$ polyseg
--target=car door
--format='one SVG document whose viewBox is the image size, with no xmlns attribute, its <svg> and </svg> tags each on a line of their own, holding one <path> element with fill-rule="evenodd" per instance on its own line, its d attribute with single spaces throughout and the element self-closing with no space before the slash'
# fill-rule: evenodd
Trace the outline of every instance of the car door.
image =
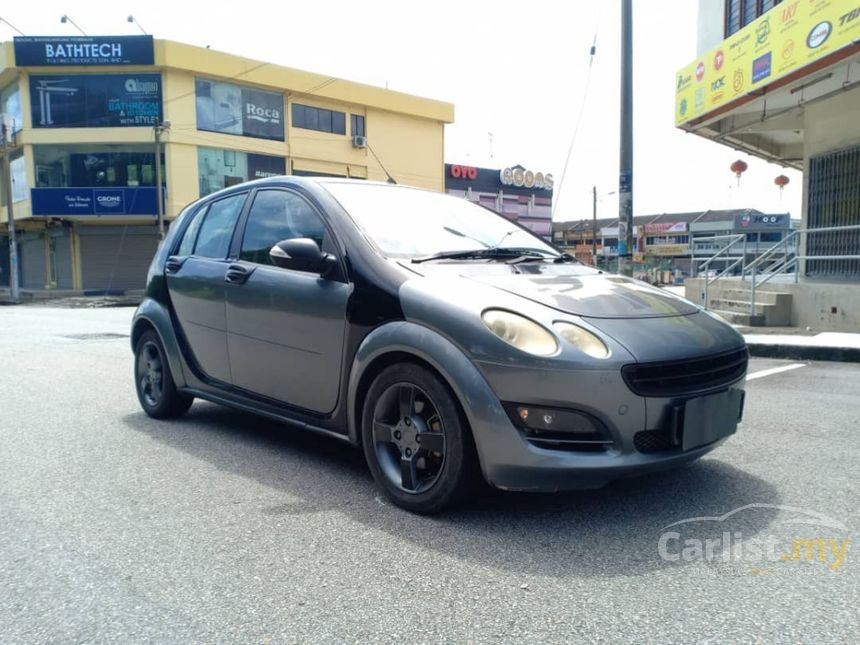
<svg viewBox="0 0 860 645">
<path fill-rule="evenodd" d="M 195 215 L 194 219 L 186 230 L 176 254 L 169 257 L 165 266 L 166 281 L 175 313 L 194 360 L 207 377 L 226 383 L 231 383 L 229 362 L 227 358 L 227 331 L 225 307 L 226 276 L 229 265 L 227 258 L 231 242 L 247 193 L 240 193 L 214 201 Z"/>
<path fill-rule="evenodd" d="M 227 285 L 226 300 L 228 351 L 233 384 L 246 390 L 313 412 L 326 413 L 334 411 L 338 398 L 345 330 L 345 311 L 352 286 L 340 279 L 323 278 L 319 274 L 276 267 L 271 262 L 268 251 L 278 242 L 292 238 L 311 238 L 326 252 L 337 254 L 330 231 L 314 207 L 298 193 L 284 189 L 266 189 L 255 192 L 245 223 L 235 262 L 230 266 L 237 278 Z"/>
</svg>

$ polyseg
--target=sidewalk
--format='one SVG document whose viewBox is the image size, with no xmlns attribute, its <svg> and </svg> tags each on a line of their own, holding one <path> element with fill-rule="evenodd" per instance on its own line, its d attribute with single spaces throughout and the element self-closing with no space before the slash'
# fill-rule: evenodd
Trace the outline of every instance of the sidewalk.
<svg viewBox="0 0 860 645">
<path fill-rule="evenodd" d="M 812 332 L 795 328 L 757 328 L 743 327 L 738 329 L 743 334 L 750 352 L 751 356 L 805 360 L 860 362 L 860 333 L 822 332 Z"/>
</svg>

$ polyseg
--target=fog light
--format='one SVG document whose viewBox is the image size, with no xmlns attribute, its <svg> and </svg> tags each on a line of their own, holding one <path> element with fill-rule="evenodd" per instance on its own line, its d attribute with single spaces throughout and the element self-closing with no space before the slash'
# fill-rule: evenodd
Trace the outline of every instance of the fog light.
<svg viewBox="0 0 860 645">
<path fill-rule="evenodd" d="M 577 411 L 512 404 L 504 406 L 513 423 L 519 427 L 538 432 L 549 432 L 568 433 L 582 435 L 605 434 L 601 423 L 596 419 L 585 413 Z"/>
</svg>

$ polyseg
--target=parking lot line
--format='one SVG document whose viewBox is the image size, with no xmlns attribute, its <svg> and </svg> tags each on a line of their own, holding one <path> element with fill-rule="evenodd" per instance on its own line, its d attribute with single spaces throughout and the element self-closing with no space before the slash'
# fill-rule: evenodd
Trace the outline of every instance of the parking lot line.
<svg viewBox="0 0 860 645">
<path fill-rule="evenodd" d="M 795 363 L 787 365 L 763 370 L 747 375 L 747 381 L 773 375 L 775 374 L 800 368 L 806 365 L 802 363 Z"/>
</svg>

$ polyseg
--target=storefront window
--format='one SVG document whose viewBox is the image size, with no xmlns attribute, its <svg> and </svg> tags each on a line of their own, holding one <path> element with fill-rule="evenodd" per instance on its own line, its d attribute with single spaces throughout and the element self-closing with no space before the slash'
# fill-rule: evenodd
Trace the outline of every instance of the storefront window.
<svg viewBox="0 0 860 645">
<path fill-rule="evenodd" d="M 224 188 L 250 180 L 286 174 L 286 166 L 284 157 L 254 154 L 231 150 L 207 148 L 198 148 L 198 166 L 200 186 L 200 197 L 205 196 Z"/>
<path fill-rule="evenodd" d="M 200 130 L 284 141 L 284 123 L 283 119 L 284 105 L 283 95 L 228 83 L 219 82 L 197 78 L 195 82 L 197 128 Z"/>
<path fill-rule="evenodd" d="M 155 186 L 154 146 L 138 145 L 69 144 L 71 145 L 34 145 L 36 184 L 37 188 L 60 187 L 128 187 Z M 162 153 L 162 178 L 166 177 L 164 170 L 164 156 Z"/>
<path fill-rule="evenodd" d="M 17 83 L 13 83 L 0 91 L 0 114 L 7 114 L 11 122 L 11 131 L 14 132 L 21 130 L 22 126 L 22 112 L 20 94 L 19 88 Z"/>
<path fill-rule="evenodd" d="M 12 186 L 13 203 L 23 201 L 29 197 L 26 176 L 26 172 L 25 159 L 20 149 L 11 154 L 9 164 Z M 5 182 L 0 181 L 0 205 L 6 206 Z"/>
</svg>

